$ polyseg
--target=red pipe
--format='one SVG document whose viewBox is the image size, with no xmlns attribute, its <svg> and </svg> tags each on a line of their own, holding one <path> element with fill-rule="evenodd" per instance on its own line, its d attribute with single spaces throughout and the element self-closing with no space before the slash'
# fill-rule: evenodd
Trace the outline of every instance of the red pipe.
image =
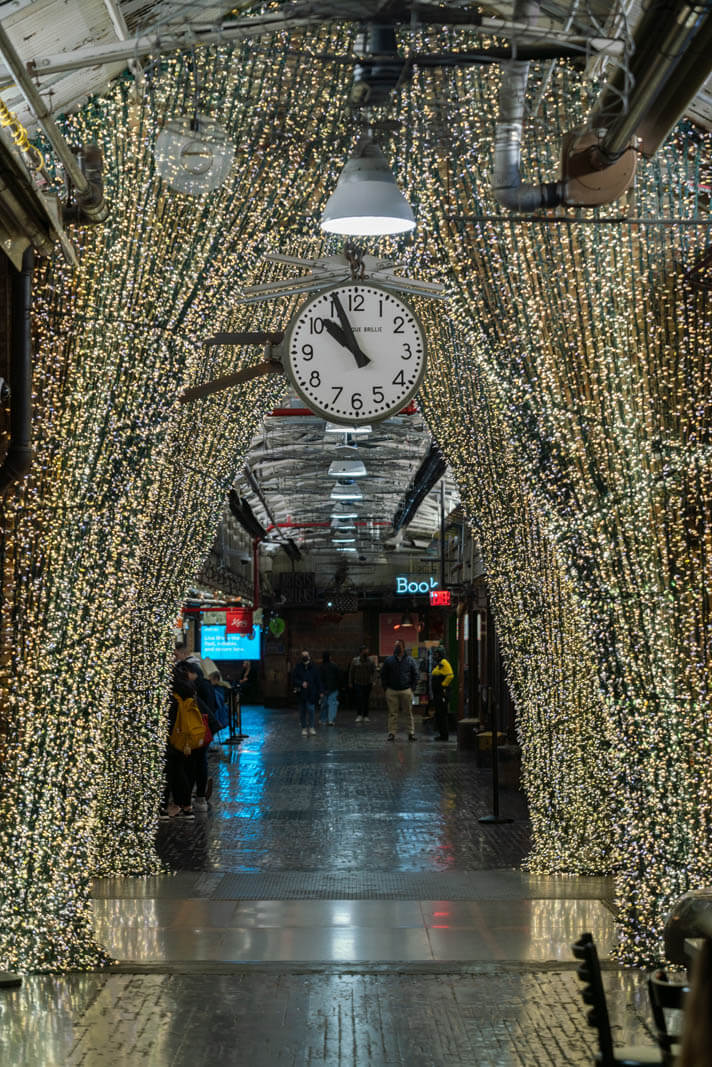
<svg viewBox="0 0 712 1067">
<path fill-rule="evenodd" d="M 270 412 L 270 417 L 299 416 L 314 416 L 317 414 L 309 408 L 276 408 Z"/>
<path fill-rule="evenodd" d="M 270 417 L 308 416 L 317 417 L 317 413 L 308 408 L 298 408 L 279 408 L 273 409 L 270 413 Z M 412 401 L 397 414 L 402 415 L 407 415 L 416 414 L 418 409 L 415 401 Z M 344 432 L 348 432 L 348 427 L 344 426 Z"/>
</svg>

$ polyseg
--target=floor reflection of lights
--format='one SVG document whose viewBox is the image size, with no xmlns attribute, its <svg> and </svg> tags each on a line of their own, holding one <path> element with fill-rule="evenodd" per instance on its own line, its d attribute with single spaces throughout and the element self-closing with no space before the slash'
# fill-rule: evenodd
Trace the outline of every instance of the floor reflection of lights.
<svg viewBox="0 0 712 1067">
<path fill-rule="evenodd" d="M 359 961 L 388 962 L 421 960 L 486 962 L 519 960 L 528 962 L 571 961 L 571 945 L 584 930 L 592 932 L 604 959 L 614 945 L 614 919 L 600 900 L 381 901 L 232 901 L 139 899 L 94 901 L 97 938 L 118 960 L 136 962 L 202 960 L 235 961 Z"/>
</svg>

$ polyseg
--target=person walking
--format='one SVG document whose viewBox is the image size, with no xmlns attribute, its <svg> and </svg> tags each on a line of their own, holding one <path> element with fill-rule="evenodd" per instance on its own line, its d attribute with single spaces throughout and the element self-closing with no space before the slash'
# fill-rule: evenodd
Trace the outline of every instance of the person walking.
<svg viewBox="0 0 712 1067">
<path fill-rule="evenodd" d="M 409 725 L 408 740 L 412 742 L 416 741 L 413 711 L 413 692 L 417 685 L 419 676 L 418 667 L 412 658 L 406 652 L 402 641 L 398 640 L 394 646 L 394 653 L 384 661 L 381 671 L 381 680 L 385 693 L 388 712 L 388 728 L 387 741 L 394 741 L 398 726 L 399 714 L 403 712 L 409 716 Z"/>
<path fill-rule="evenodd" d="M 195 749 L 202 746 L 203 736 L 201 732 L 202 718 L 197 707 L 195 681 L 198 675 L 192 663 L 178 662 L 174 665 L 172 690 L 168 720 L 168 741 L 166 749 L 166 780 L 163 800 L 158 817 L 162 822 L 175 817 L 185 821 L 195 819 L 191 803 L 192 783 L 192 771 L 191 758 Z M 192 733 L 177 735 L 176 724 L 180 708 L 186 713 L 181 721 L 183 727 L 190 718 Z"/>
<path fill-rule="evenodd" d="M 449 662 L 445 657 L 445 650 L 444 646 L 439 646 L 434 652 L 433 656 L 435 664 L 431 672 L 431 681 L 432 693 L 435 710 L 435 724 L 439 732 L 435 739 L 439 741 L 447 741 L 449 737 L 448 715 L 449 711 L 449 688 L 452 683 L 454 675 L 453 670 Z"/>
<path fill-rule="evenodd" d="M 299 701 L 300 722 L 303 736 L 314 735 L 316 731 L 314 723 L 315 719 L 315 706 L 321 691 L 321 681 L 318 668 L 312 661 L 308 650 L 303 650 L 300 662 L 296 664 L 292 676 L 292 684 Z"/>
<path fill-rule="evenodd" d="M 369 702 L 371 689 L 376 675 L 376 665 L 369 657 L 369 650 L 367 645 L 362 645 L 358 656 L 354 657 L 349 667 L 348 686 L 354 690 L 357 715 L 355 722 L 360 723 L 369 721 Z"/>
<path fill-rule="evenodd" d="M 215 714 L 216 700 L 214 688 L 206 676 L 206 671 L 214 672 L 216 668 L 212 660 L 201 660 L 194 654 L 186 658 L 183 662 L 191 674 L 196 690 L 196 702 L 205 722 L 207 743 L 192 752 L 190 757 L 192 782 L 196 794 L 193 804 L 193 811 L 201 813 L 208 813 L 208 802 L 212 794 L 213 780 L 208 771 L 208 748 L 213 735 L 220 727 Z"/>
<path fill-rule="evenodd" d="M 338 667 L 331 661 L 329 651 L 324 651 L 322 657 L 322 663 L 319 670 L 321 686 L 321 713 L 320 720 L 322 724 L 334 725 L 338 708 L 340 672 Z"/>
</svg>

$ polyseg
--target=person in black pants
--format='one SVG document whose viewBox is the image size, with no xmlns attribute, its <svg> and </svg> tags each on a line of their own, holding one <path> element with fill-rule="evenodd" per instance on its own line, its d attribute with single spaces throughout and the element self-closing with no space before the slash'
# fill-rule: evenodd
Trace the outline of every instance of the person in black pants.
<svg viewBox="0 0 712 1067">
<path fill-rule="evenodd" d="M 168 742 L 166 749 L 166 778 L 163 801 L 158 818 L 163 821 L 176 817 L 182 820 L 193 820 L 194 816 L 191 805 L 192 779 L 191 751 L 186 753 L 179 751 Z M 174 666 L 171 702 L 169 708 L 168 737 L 174 729 L 178 709 L 177 696 L 184 700 L 196 696 L 195 681 L 197 675 L 190 664 L 179 662 Z M 171 795 L 173 799 L 173 807 L 170 802 Z"/>
<path fill-rule="evenodd" d="M 435 710 L 435 723 L 439 732 L 435 740 L 445 741 L 449 740 L 449 726 L 448 722 L 449 706 L 449 688 L 452 683 L 454 674 L 451 665 L 445 657 L 445 649 L 441 646 L 434 651 L 435 666 L 431 673 L 431 683 L 433 699 Z"/>
<path fill-rule="evenodd" d="M 213 783 L 209 776 L 207 759 L 208 745 L 204 745 L 191 753 L 191 781 L 195 788 L 196 796 L 193 806 L 195 811 L 203 813 L 208 812 L 208 801 L 211 795 Z M 184 661 L 190 670 L 195 673 L 196 700 L 202 715 L 215 724 L 217 705 L 213 686 L 207 678 L 197 657 L 193 654 Z M 212 661 L 204 661 L 209 670 L 215 666 Z"/>
<path fill-rule="evenodd" d="M 353 659 L 349 668 L 348 684 L 354 691 L 357 715 L 355 722 L 369 721 L 369 699 L 376 672 L 376 666 L 369 656 L 368 645 L 362 645 L 358 656 Z"/>
</svg>

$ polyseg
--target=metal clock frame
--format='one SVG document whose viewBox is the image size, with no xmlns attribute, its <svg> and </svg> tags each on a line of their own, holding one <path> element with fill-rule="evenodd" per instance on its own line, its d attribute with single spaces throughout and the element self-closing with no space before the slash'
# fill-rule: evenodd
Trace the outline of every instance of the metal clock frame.
<svg viewBox="0 0 712 1067">
<path fill-rule="evenodd" d="M 420 318 L 409 302 L 388 288 L 366 278 L 360 279 L 348 279 L 321 290 L 304 302 L 292 318 L 287 329 L 282 354 L 282 362 L 287 376 L 292 387 L 305 404 L 317 414 L 331 422 L 346 426 L 354 426 L 382 421 L 393 417 L 412 400 L 420 388 L 426 372 L 428 353 L 426 332 Z M 421 367 L 414 383 L 398 401 L 397 410 L 393 408 L 382 414 L 365 414 L 359 417 L 357 413 L 343 416 L 319 405 L 303 390 L 296 379 L 289 356 L 292 339 L 296 328 L 305 311 L 311 304 L 336 291 L 346 291 L 353 288 L 357 289 L 362 286 L 372 290 L 381 291 L 392 300 L 397 300 L 408 312 L 414 320 L 421 339 L 422 349 Z"/>
</svg>

